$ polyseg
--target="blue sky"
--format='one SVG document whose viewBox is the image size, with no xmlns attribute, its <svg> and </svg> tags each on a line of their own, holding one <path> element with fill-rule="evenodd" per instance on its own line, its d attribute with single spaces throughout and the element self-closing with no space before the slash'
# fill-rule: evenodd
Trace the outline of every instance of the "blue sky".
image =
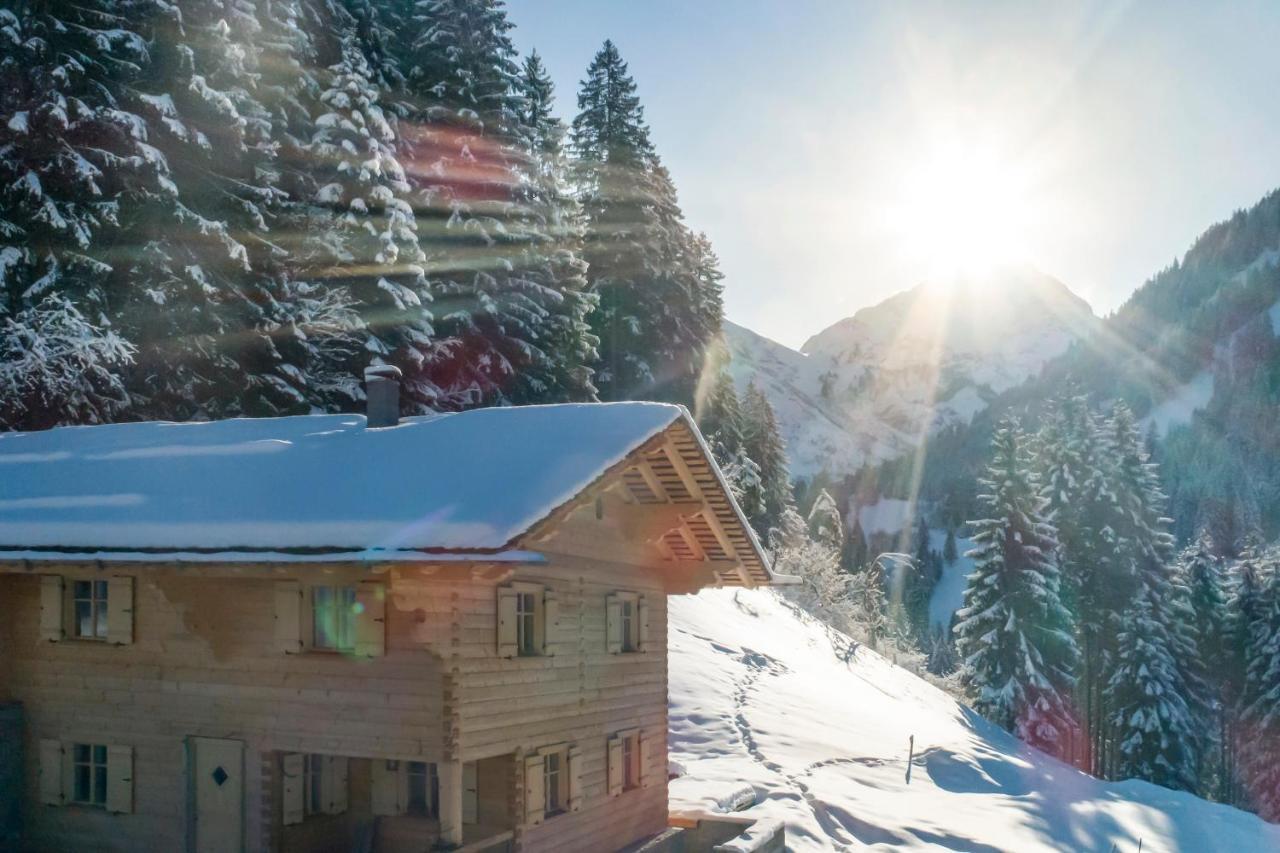
<svg viewBox="0 0 1280 853">
<path fill-rule="evenodd" d="M 937 246 L 948 245 L 942 222 L 970 220 L 953 212 L 957 196 L 986 213 L 981 228 L 1016 234 L 1018 256 L 1061 279 L 1105 314 L 1144 280 L 1183 252 L 1201 231 L 1280 185 L 1280 115 L 1275 94 L 1280 91 L 1280 3 L 965 3 L 724 0 L 508 0 L 518 49 L 538 48 L 557 84 L 561 114 L 572 116 L 578 82 L 603 38 L 612 38 L 631 67 L 660 153 L 677 181 L 688 222 L 709 234 L 722 260 L 728 318 L 793 346 L 840 318 L 937 273 Z M 999 184 L 1002 192 L 974 192 L 974 174 Z"/>
</svg>

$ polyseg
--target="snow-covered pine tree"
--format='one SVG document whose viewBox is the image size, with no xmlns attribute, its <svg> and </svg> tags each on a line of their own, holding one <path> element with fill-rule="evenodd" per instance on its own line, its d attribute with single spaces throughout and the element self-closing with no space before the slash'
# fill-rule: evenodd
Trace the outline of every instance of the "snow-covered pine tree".
<svg viewBox="0 0 1280 853">
<path fill-rule="evenodd" d="M 1253 803 L 1262 819 L 1280 823 L 1280 555 L 1271 550 L 1266 558 L 1254 616 L 1248 627 L 1248 640 L 1245 650 L 1245 679 L 1240 712 L 1240 727 L 1247 740 L 1240 745 L 1240 773 Z"/>
<path fill-rule="evenodd" d="M 808 516 L 808 524 L 810 535 L 839 553 L 844 541 L 843 525 L 837 503 L 833 496 L 825 489 L 820 489 L 812 504 Z"/>
<path fill-rule="evenodd" d="M 441 396 L 427 369 L 435 356 L 431 302 L 410 187 L 395 149 L 397 136 L 381 92 L 354 37 L 348 34 L 341 46 L 339 60 L 325 70 L 312 135 L 299 154 L 312 162 L 314 187 L 300 225 L 304 230 L 293 275 L 304 286 L 337 290 L 353 299 L 363 337 L 359 348 L 340 347 L 332 355 L 343 360 L 325 369 L 336 378 L 327 385 L 332 396 L 316 401 L 321 408 L 332 410 L 354 409 L 364 397 L 359 378 L 369 362 L 394 364 L 403 371 L 402 406 L 409 414 L 431 411 Z"/>
<path fill-rule="evenodd" d="M 1196 783 L 1193 716 L 1186 700 L 1179 663 L 1173 653 L 1174 643 L 1159 613 L 1163 605 L 1155 603 L 1159 593 L 1144 585 L 1126 614 L 1117 639 L 1117 656 L 1108 686 L 1112 726 L 1116 729 L 1118 740 L 1114 773 L 1119 778 L 1138 778 L 1176 789 L 1193 790 Z"/>
<path fill-rule="evenodd" d="M 528 401 L 553 402 L 595 399 L 591 365 L 597 361 L 599 341 L 591 331 L 589 317 L 599 300 L 588 288 L 583 250 L 583 214 L 568 182 L 568 160 L 563 147 L 567 129 L 553 113 L 554 85 L 536 50 L 524 62 L 518 84 L 525 101 L 520 117 L 529 135 L 531 176 L 530 208 L 538 218 L 543 243 L 534 246 L 528 257 L 532 273 L 561 294 L 561 302 L 548 301 L 542 348 L 546 356 L 542 371 L 527 371 L 521 382 L 528 387 Z"/>
<path fill-rule="evenodd" d="M 764 514 L 749 518 L 757 532 L 764 538 L 770 538 L 772 529 L 781 527 L 786 512 L 795 508 L 789 477 L 785 447 L 771 404 L 753 381 L 748 387 L 742 401 L 743 427 L 743 445 L 748 456 L 759 466 L 763 489 Z"/>
<path fill-rule="evenodd" d="M 88 0 L 74 4 L 17 2 L 0 9 L 0 336 L 0 425 L 9 428 L 41 428 L 63 423 L 98 423 L 118 417 L 129 405 L 118 371 L 132 360 L 135 348 L 109 320 L 128 283 L 111 248 L 133 197 L 170 188 L 163 164 L 147 141 L 147 123 L 130 109 L 126 91 L 141 78 L 149 62 L 148 44 L 135 26 L 142 10 L 128 0 Z"/>
<path fill-rule="evenodd" d="M 578 95 L 579 112 L 573 121 L 571 140 L 575 157 L 574 178 L 583 207 L 587 229 L 585 255 L 591 287 L 601 297 L 592 325 L 601 342 L 598 384 L 603 399 L 662 398 L 691 402 L 707 349 L 720 329 L 718 276 L 710 249 L 691 235 L 684 224 L 672 181 L 653 147 L 633 80 L 615 45 L 607 40 L 590 65 Z"/>
<path fill-rule="evenodd" d="M 1215 554 L 1212 542 L 1207 532 L 1203 532 L 1179 554 L 1174 568 L 1178 588 L 1186 591 L 1187 618 L 1195 645 L 1195 657 L 1188 668 L 1196 694 L 1193 706 L 1199 720 L 1197 728 L 1201 741 L 1200 746 L 1202 791 L 1211 786 L 1218 797 L 1224 796 L 1225 769 L 1230 763 L 1225 760 L 1227 718 L 1226 713 L 1225 677 L 1228 666 L 1226 636 L 1226 582 L 1221 561 Z"/>
<path fill-rule="evenodd" d="M 150 195 L 129 224 L 130 298 L 120 306 L 117 323 L 135 338 L 140 348 L 136 368 L 129 372 L 129 388 L 137 415 L 178 419 L 295 413 L 308 410 L 304 377 L 275 344 L 289 320 L 280 300 L 285 294 L 280 275 L 289 247 L 273 233 L 287 202 L 277 165 L 279 147 L 271 112 L 259 99 L 261 23 L 254 3 L 236 2 L 159 5 L 148 19 L 153 47 L 146 79 L 134 89 L 139 112 L 148 122 L 150 140 L 167 163 L 174 193 Z"/>
<path fill-rule="evenodd" d="M 857 571 L 865 566 L 870 557 L 868 542 L 857 514 L 853 513 L 853 522 L 848 532 L 845 545 L 842 552 L 842 563 L 846 570 L 852 572 Z"/>
<path fill-rule="evenodd" d="M 704 376 L 705 390 L 697 396 L 694 409 L 698 423 L 716 459 L 722 464 L 736 454 L 743 444 L 744 423 L 742 410 L 733 379 L 727 367 L 728 353 L 718 346 L 719 356 L 711 360 L 712 368 L 708 375 Z"/>
<path fill-rule="evenodd" d="M 541 147 L 552 140 L 550 125 L 531 126 L 529 108 L 505 10 L 492 0 L 423 0 L 416 4 L 410 33 L 409 94 L 402 146 L 420 202 L 431 267 L 431 287 L 439 302 L 436 350 L 427 371 L 443 394 L 436 404 L 443 409 L 546 399 L 582 399 L 591 397 L 590 377 L 582 361 L 593 343 L 584 330 L 583 270 L 574 251 L 575 216 L 565 204 L 560 176 L 543 172 L 560 168 Z"/>
<path fill-rule="evenodd" d="M 1250 541 L 1244 548 L 1239 558 L 1228 570 L 1228 595 L 1225 625 L 1225 666 L 1222 679 L 1226 708 L 1226 724 L 1223 779 L 1226 790 L 1222 800 L 1237 806 L 1250 807 L 1250 798 L 1240 773 L 1242 757 L 1254 744 L 1240 723 L 1241 712 L 1255 697 L 1249 695 L 1247 678 L 1253 628 L 1264 615 L 1263 588 L 1265 581 L 1264 563 L 1267 551 L 1258 541 Z"/>
<path fill-rule="evenodd" d="M 1122 615 L 1136 584 L 1132 562 L 1116 560 L 1115 523 L 1115 491 L 1111 482 L 1115 456 L 1114 443 L 1104 424 L 1082 396 L 1070 394 L 1051 404 L 1036 442 L 1036 464 L 1049 514 L 1059 532 L 1063 602 L 1073 614 L 1081 656 L 1076 689 L 1076 701 L 1084 736 L 1074 760 L 1094 775 L 1104 775 L 1111 741 L 1109 733 L 1106 686 Z"/>
<path fill-rule="evenodd" d="M 973 697 L 976 711 L 1050 754 L 1064 755 L 1077 724 L 1071 702 L 1078 656 L 1069 612 L 1060 600 L 1056 531 L 1044 516 L 1045 503 L 1025 448 L 1025 438 L 1016 424 L 1005 422 L 998 426 L 993 437 L 993 457 L 982 484 L 988 491 L 979 497 L 989 516 L 969 523 L 976 547 L 968 553 L 975 561 L 956 628 L 957 649 L 962 661 L 961 681 Z"/>
<path fill-rule="evenodd" d="M 1184 589 L 1179 589 L 1172 568 L 1174 542 L 1162 511 L 1166 499 L 1159 484 L 1156 466 L 1148 460 L 1140 430 L 1126 404 L 1117 403 L 1106 426 L 1115 452 L 1111 478 L 1116 499 L 1114 564 L 1136 579 L 1136 592 L 1120 621 L 1115 657 L 1106 686 L 1109 720 L 1116 742 L 1110 770 L 1120 777 L 1136 776 L 1170 787 L 1195 791 L 1198 775 L 1197 730 L 1190 700 L 1195 692 L 1189 672 L 1195 653 Z"/>
</svg>

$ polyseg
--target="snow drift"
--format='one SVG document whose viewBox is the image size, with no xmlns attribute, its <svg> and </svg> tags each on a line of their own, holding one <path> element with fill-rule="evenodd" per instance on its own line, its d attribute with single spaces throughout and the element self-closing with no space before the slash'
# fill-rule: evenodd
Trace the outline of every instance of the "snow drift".
<svg viewBox="0 0 1280 853">
<path fill-rule="evenodd" d="M 671 782 L 671 810 L 726 811 L 750 804 L 744 814 L 784 820 L 789 850 L 859 849 L 878 846 L 975 851 L 1095 850 L 1121 853 L 1173 851 L 1280 851 L 1280 828 L 1241 811 L 1142 782 L 1103 783 L 1034 751 L 925 682 L 797 611 L 770 590 L 711 590 L 670 599 L 670 744 L 672 767 L 681 774 Z M 914 736 L 914 757 L 908 782 L 908 737 Z"/>
</svg>

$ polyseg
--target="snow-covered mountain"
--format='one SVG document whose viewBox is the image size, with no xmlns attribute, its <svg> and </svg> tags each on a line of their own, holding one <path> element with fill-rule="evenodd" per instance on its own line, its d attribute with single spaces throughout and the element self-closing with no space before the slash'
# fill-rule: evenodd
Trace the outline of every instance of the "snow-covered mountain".
<svg viewBox="0 0 1280 853">
<path fill-rule="evenodd" d="M 788 850 L 943 849 L 970 851 L 1108 851 L 1153 853 L 1280 850 L 1280 828 L 1242 811 L 1140 781 L 1109 783 L 1094 779 L 1027 747 L 942 692 L 835 631 L 801 615 L 770 590 L 707 590 L 696 596 L 673 596 L 670 611 L 670 712 L 671 806 L 673 813 L 720 812 L 745 807 L 744 816 L 784 821 Z M 914 760 L 908 769 L 909 738 L 914 736 Z"/>
<path fill-rule="evenodd" d="M 944 283 L 924 283 L 838 322 L 808 340 L 798 352 L 731 323 L 725 323 L 733 376 L 742 389 L 754 379 L 774 406 L 788 446 L 793 476 L 811 475 L 824 468 L 837 475 L 854 471 L 864 463 L 892 459 L 916 447 L 923 435 L 947 425 L 968 423 L 994 396 L 1036 374 L 1045 363 L 1063 353 L 1072 342 L 1093 331 L 1098 322 L 1089 306 L 1058 280 L 1028 268 L 1010 268 L 979 279 L 960 277 Z"/>
</svg>

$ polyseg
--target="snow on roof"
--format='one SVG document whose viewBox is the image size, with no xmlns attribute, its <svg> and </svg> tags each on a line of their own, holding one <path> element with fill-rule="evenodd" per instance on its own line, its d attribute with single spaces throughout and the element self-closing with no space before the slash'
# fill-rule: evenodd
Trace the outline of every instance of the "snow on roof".
<svg viewBox="0 0 1280 853">
<path fill-rule="evenodd" d="M 98 553 L 115 550 L 248 553 L 305 549 L 354 553 L 363 560 L 382 550 L 506 551 L 513 540 L 651 437 L 686 415 L 678 405 L 630 402 L 493 408 L 405 419 L 395 427 L 368 429 L 361 415 L 321 415 L 192 423 L 155 422 L 58 428 L 42 432 L 0 434 L 0 550 L 26 560 L 45 549 Z"/>
</svg>

